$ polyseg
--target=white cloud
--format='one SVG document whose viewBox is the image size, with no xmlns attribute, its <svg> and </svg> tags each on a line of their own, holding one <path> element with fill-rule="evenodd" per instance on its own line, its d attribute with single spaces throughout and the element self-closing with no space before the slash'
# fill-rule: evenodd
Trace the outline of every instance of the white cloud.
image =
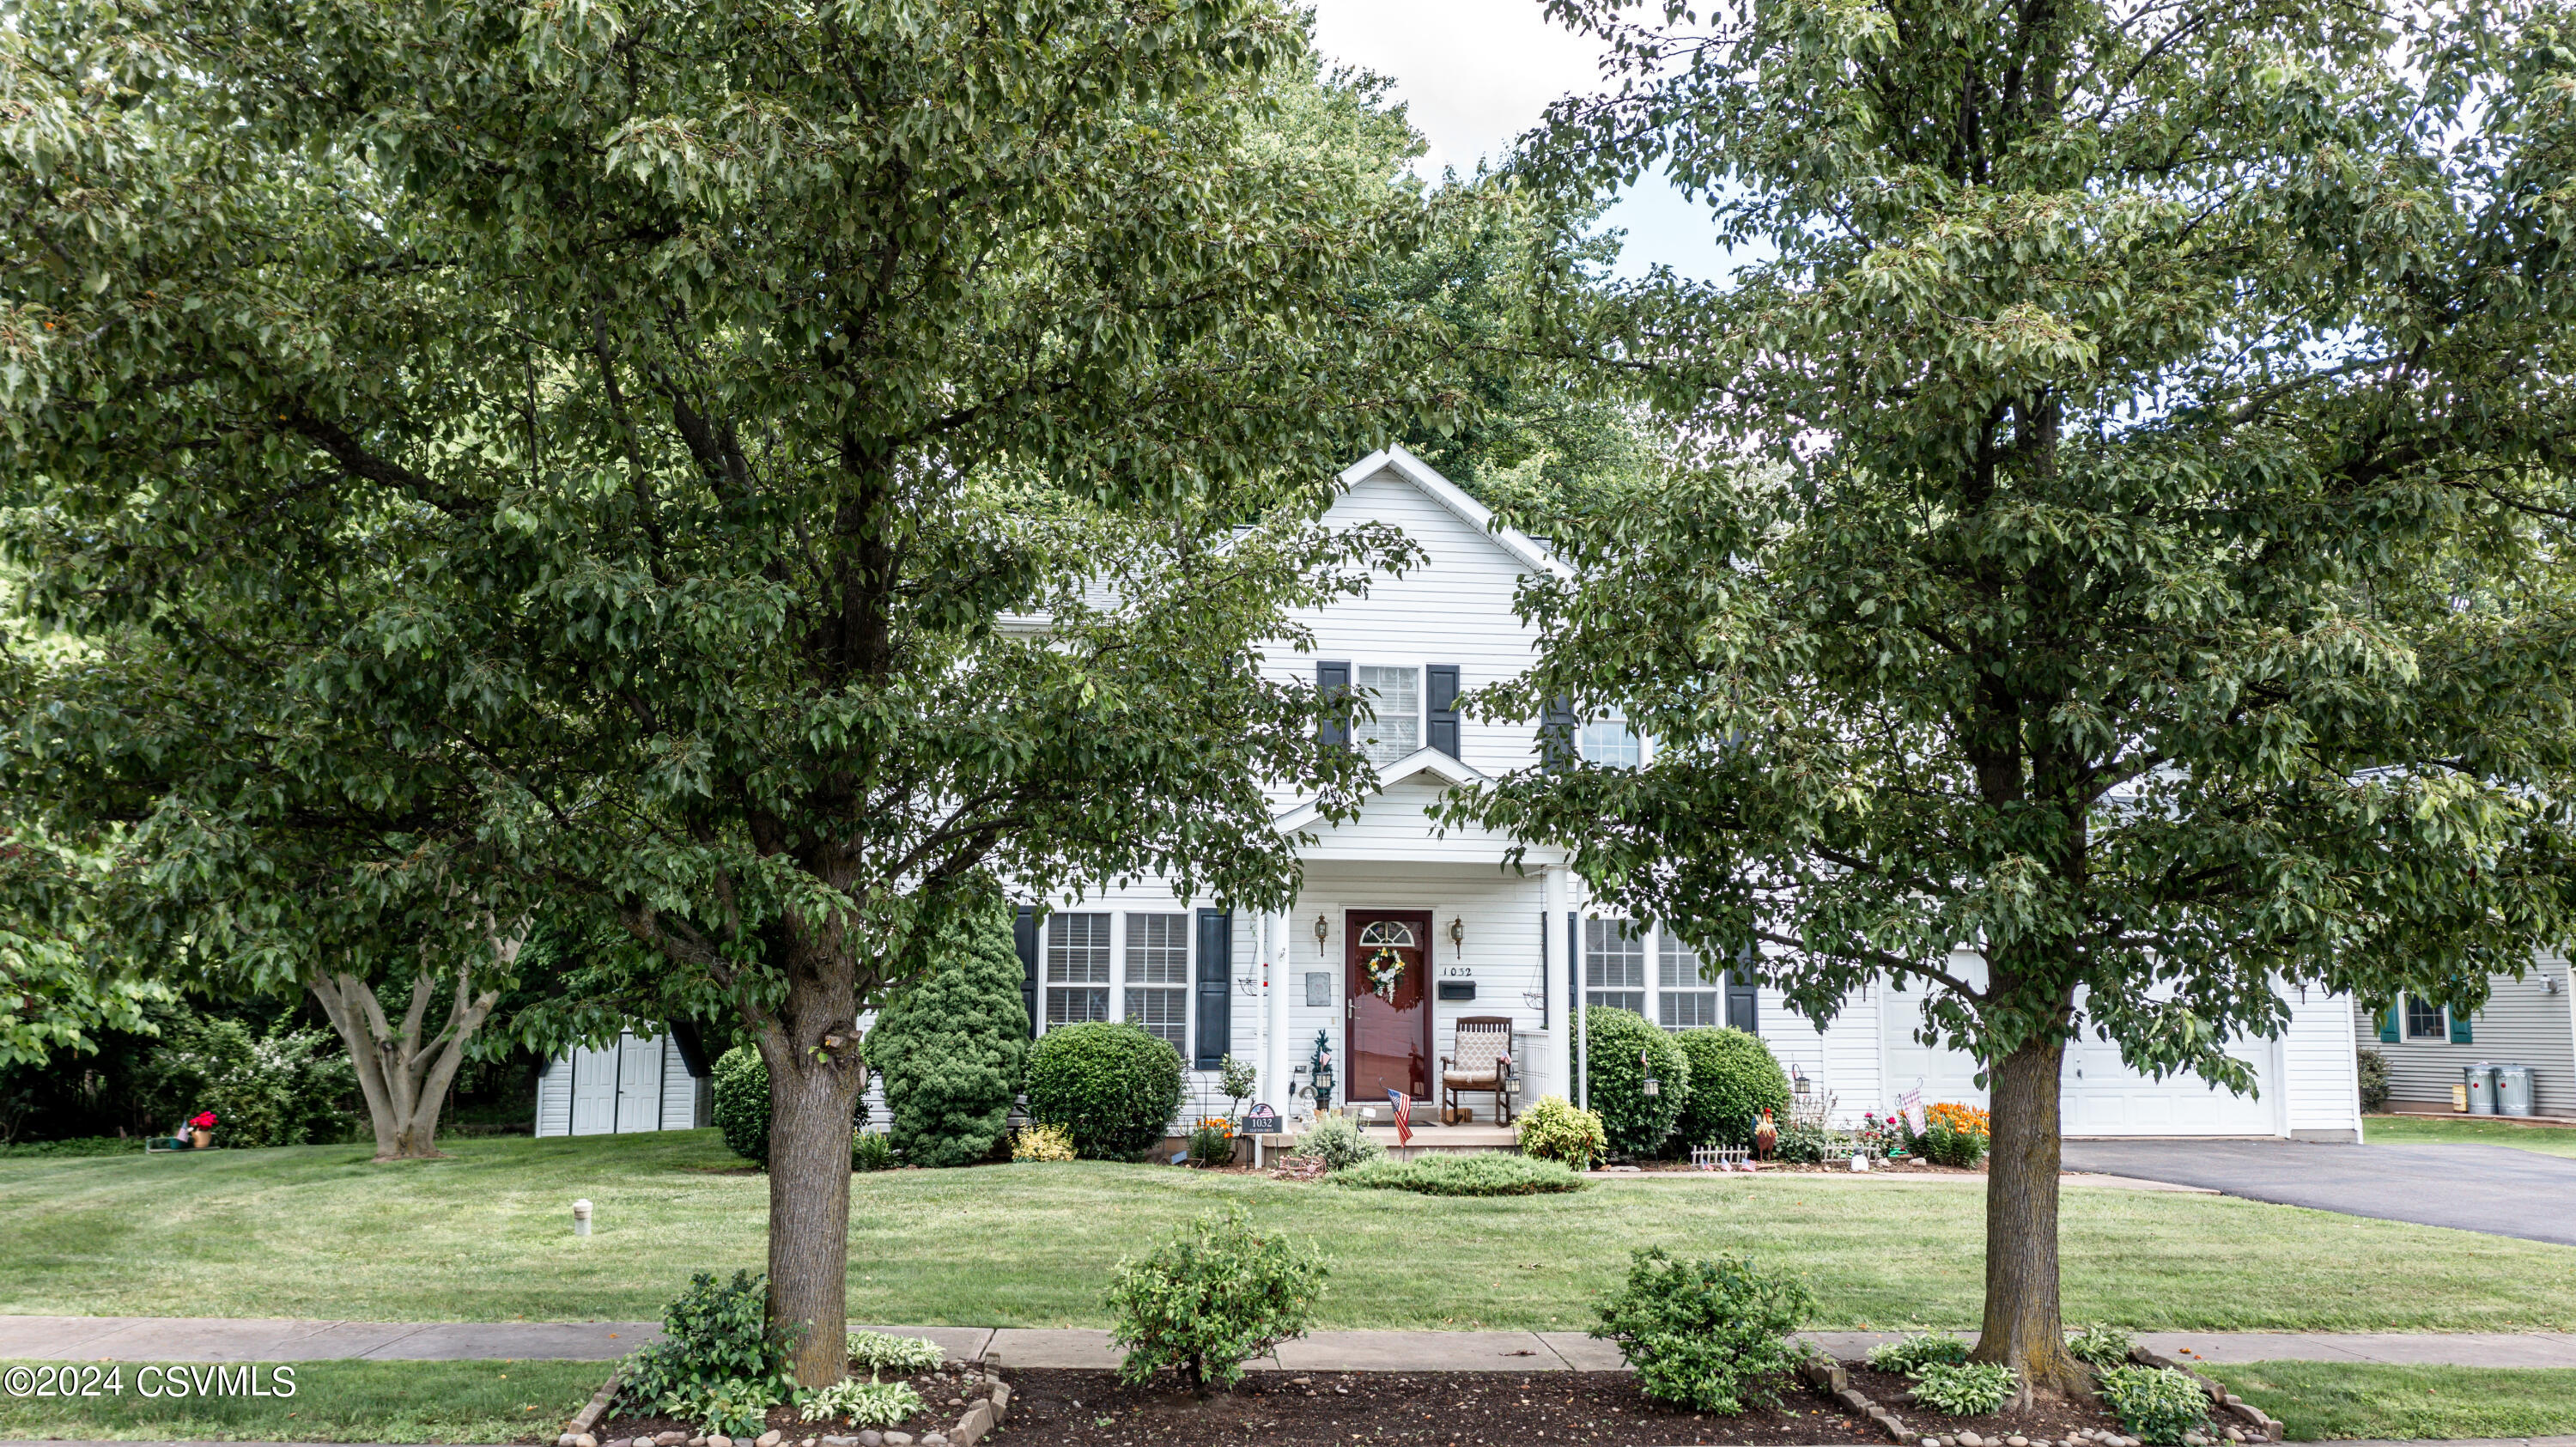
<svg viewBox="0 0 2576 1447">
<path fill-rule="evenodd" d="M 1328 58 L 1387 75 L 1430 148 L 1419 169 L 1432 180 L 1448 167 L 1471 173 L 1479 160 L 1500 158 L 1557 97 L 1599 89 L 1600 42 L 1548 22 L 1537 0 L 1315 0 L 1317 46 Z M 1656 176 L 1618 199 L 1603 222 L 1629 232 L 1618 272 L 1630 276 L 1662 263 L 1688 276 L 1717 277 L 1730 270 L 1726 256 L 1711 242 L 1705 214 Z"/>
</svg>

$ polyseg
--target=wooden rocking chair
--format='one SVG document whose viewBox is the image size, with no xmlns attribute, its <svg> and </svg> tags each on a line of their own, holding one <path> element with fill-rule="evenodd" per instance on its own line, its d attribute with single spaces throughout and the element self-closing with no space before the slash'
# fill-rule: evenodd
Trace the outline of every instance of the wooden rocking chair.
<svg viewBox="0 0 2576 1447">
<path fill-rule="evenodd" d="M 1512 1020 L 1508 1017 L 1467 1017 L 1455 1021 L 1453 1055 L 1441 1057 L 1442 1124 L 1472 1122 L 1472 1110 L 1458 1105 L 1459 1093 L 1491 1092 L 1495 1098 L 1498 1124 L 1511 1124 L 1511 1042 Z"/>
</svg>

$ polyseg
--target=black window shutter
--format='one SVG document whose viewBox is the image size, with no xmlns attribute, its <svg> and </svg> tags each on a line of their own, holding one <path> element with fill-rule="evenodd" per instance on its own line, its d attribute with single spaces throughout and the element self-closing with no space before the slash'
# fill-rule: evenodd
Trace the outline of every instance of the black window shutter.
<svg viewBox="0 0 2576 1447">
<path fill-rule="evenodd" d="M 1434 664 L 1426 666 L 1427 745 L 1456 759 L 1461 758 L 1458 699 L 1460 692 L 1460 666 L 1453 664 Z"/>
<path fill-rule="evenodd" d="M 1328 708 L 1349 698 L 1351 682 L 1351 664 L 1347 662 L 1318 662 L 1316 666 L 1317 692 Z M 1347 713 L 1327 717 L 1320 726 L 1319 741 L 1328 745 L 1346 745 L 1351 741 Z"/>
<path fill-rule="evenodd" d="M 1540 736 L 1543 767 L 1551 772 L 1569 767 L 1575 757 L 1575 717 L 1570 699 L 1559 697 L 1549 702 Z"/>
<path fill-rule="evenodd" d="M 1758 1034 L 1756 1011 L 1759 988 L 1740 967 L 1727 972 L 1725 989 L 1726 1023 L 1732 1028 L 1751 1034 Z"/>
<path fill-rule="evenodd" d="M 1204 908 L 1197 911 L 1197 1005 L 1198 1009 L 1196 1069 L 1216 1069 L 1230 1049 L 1231 1002 L 1231 912 Z"/>
<path fill-rule="evenodd" d="M 1039 970 L 1038 925 L 1035 908 L 1021 905 L 1016 911 L 1014 924 L 1015 946 L 1023 967 L 1022 996 L 1029 1024 L 1029 1034 L 1034 1039 L 1038 1032 L 1038 992 Z"/>
</svg>

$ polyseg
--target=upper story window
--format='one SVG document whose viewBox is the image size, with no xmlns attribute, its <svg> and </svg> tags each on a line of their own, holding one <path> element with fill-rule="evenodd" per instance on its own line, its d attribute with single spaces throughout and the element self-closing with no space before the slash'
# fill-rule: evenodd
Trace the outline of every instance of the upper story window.
<svg viewBox="0 0 2576 1447">
<path fill-rule="evenodd" d="M 1422 748 L 1421 671 L 1418 667 L 1362 665 L 1355 668 L 1353 684 L 1373 710 L 1375 718 L 1357 721 L 1353 728 L 1362 753 L 1373 762 L 1387 765 L 1409 756 Z"/>
<path fill-rule="evenodd" d="M 1577 751 L 1580 759 L 1592 764 L 1615 767 L 1640 767 L 1643 761 L 1644 750 L 1642 740 L 1624 720 L 1613 719 L 1583 724 L 1577 732 Z"/>
</svg>

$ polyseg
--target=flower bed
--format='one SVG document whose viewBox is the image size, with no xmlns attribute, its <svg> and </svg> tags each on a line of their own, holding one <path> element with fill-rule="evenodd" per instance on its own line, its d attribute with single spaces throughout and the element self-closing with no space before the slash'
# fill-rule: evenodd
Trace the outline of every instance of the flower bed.
<svg viewBox="0 0 2576 1447">
<path fill-rule="evenodd" d="M 766 1413 L 766 1431 L 757 1438 L 734 1439 L 704 1435 L 703 1425 L 636 1411 L 621 1402 L 604 1421 L 586 1433 L 574 1434 L 573 1447 L 588 1447 L 578 1439 L 586 1436 L 601 1447 L 908 1447 L 966 1447 L 1001 1418 L 1011 1416 L 1012 1398 L 999 1376 L 968 1363 L 953 1363 L 905 1376 L 885 1372 L 885 1381 L 907 1383 L 920 1398 L 922 1408 L 891 1424 L 864 1427 L 847 1421 L 806 1421 L 795 1405 L 774 1406 Z M 960 1428 L 973 1418 L 978 1403 L 983 1404 L 982 1427 Z"/>
</svg>

